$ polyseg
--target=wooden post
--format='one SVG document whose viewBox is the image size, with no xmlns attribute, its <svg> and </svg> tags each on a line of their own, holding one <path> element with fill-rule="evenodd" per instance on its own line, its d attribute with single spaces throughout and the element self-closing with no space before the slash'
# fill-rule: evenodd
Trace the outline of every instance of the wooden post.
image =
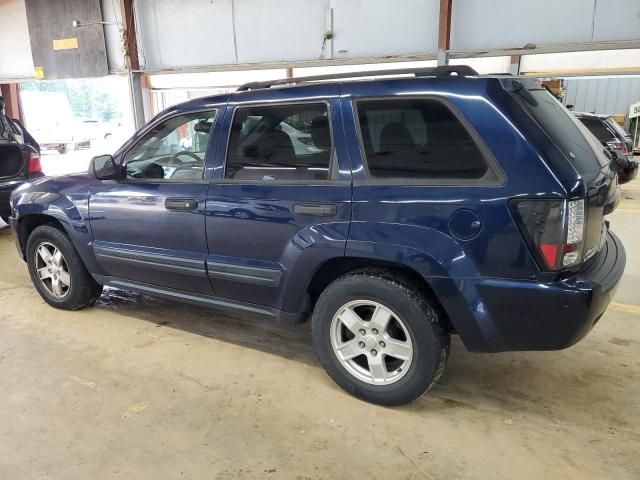
<svg viewBox="0 0 640 480">
<path fill-rule="evenodd" d="M 0 84 L 0 94 L 4 97 L 5 101 L 5 112 L 8 117 L 17 119 L 22 122 L 23 120 L 21 113 L 20 105 L 19 100 L 19 93 L 18 84 L 14 83 L 8 84 Z"/>
<path fill-rule="evenodd" d="M 127 66 L 132 70 L 140 70 L 137 42 L 133 4 L 133 0 L 119 0 L 122 19 L 122 35 L 124 40 L 124 44 Z"/>
<path fill-rule="evenodd" d="M 439 50 L 448 51 L 450 48 L 451 15 L 452 7 L 452 0 L 440 0 L 438 41 L 438 46 Z"/>
<path fill-rule="evenodd" d="M 509 73 L 512 75 L 516 76 L 520 74 L 520 66 L 521 56 L 519 55 L 512 55 L 510 58 L 510 64 Z"/>
</svg>

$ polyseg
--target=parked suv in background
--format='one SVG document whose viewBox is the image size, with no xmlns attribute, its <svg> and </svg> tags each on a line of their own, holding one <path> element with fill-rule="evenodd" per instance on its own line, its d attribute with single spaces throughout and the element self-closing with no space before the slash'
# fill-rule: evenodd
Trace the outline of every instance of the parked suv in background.
<svg viewBox="0 0 640 480">
<path fill-rule="evenodd" d="M 411 401 L 430 388 L 442 373 L 449 353 L 450 335 L 456 333 L 471 352 L 565 349 L 585 336 L 602 316 L 624 271 L 625 253 L 622 244 L 610 230 L 604 216 L 614 208 L 621 194 L 607 156 L 585 127 L 534 79 L 477 75 L 468 67 L 440 67 L 433 69 L 370 73 L 389 77 L 362 81 L 341 81 L 336 75 L 248 84 L 235 93 L 189 101 L 162 112 L 112 156 L 95 157 L 88 173 L 38 180 L 14 192 L 12 229 L 37 291 L 51 306 L 71 310 L 91 305 L 107 286 L 296 323 L 312 318 L 312 336 L 320 361 L 332 378 L 347 391 L 370 402 L 393 405 Z M 307 124 L 315 148 L 297 150 L 285 125 Z M 412 72 L 412 78 L 392 78 Z"/>
<path fill-rule="evenodd" d="M 631 137 L 610 115 L 599 115 L 587 113 L 575 113 L 576 116 L 615 158 L 619 179 L 619 183 L 623 184 L 629 182 L 637 176 L 638 168 L 638 163 L 633 158 L 633 142 Z"/>
<path fill-rule="evenodd" d="M 10 212 L 10 196 L 12 191 L 20 185 L 29 180 L 43 175 L 40 163 L 39 146 L 29 134 L 21 123 L 8 117 L 4 113 L 4 99 L 0 96 L 0 219 L 7 223 Z"/>
</svg>

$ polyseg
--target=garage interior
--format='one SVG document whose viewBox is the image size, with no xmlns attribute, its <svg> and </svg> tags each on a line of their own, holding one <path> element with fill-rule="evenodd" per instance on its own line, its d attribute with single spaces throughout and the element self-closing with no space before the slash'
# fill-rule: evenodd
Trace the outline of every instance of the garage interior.
<svg viewBox="0 0 640 480">
<path fill-rule="evenodd" d="M 622 186 L 622 201 L 608 219 L 627 250 L 627 267 L 612 304 L 592 332 L 576 346 L 557 352 L 469 353 L 454 336 L 448 369 L 431 392 L 407 406 L 388 408 L 368 404 L 346 394 L 326 376 L 313 351 L 309 322 L 292 329 L 278 323 L 235 316 L 108 288 L 94 307 L 72 313 L 53 309 L 37 296 L 24 263 L 19 259 L 8 227 L 0 219 L 0 479 L 134 478 L 297 479 L 445 479 L 636 479 L 640 478 L 640 183 L 636 179 Z M 190 99 L 233 91 L 245 82 L 329 73 L 468 64 L 482 74 L 511 74 L 541 78 L 553 94 L 573 111 L 610 116 L 633 137 L 636 160 L 640 160 L 640 1 L 632 0 L 509 1 L 505 0 L 269 0 L 0 0 L 0 86 L 7 114 L 37 132 L 67 115 L 69 122 L 99 122 L 94 137 L 60 141 L 62 148 L 44 151 L 41 160 L 45 175 L 59 175 L 87 169 L 91 156 L 114 151 L 142 125 L 164 109 Z"/>
</svg>

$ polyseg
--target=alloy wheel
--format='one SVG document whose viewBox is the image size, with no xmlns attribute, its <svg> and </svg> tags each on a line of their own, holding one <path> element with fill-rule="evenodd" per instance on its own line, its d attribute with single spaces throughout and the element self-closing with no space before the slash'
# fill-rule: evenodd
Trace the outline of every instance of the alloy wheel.
<svg viewBox="0 0 640 480">
<path fill-rule="evenodd" d="M 377 385 L 387 385 L 399 381 L 410 368 L 414 354 L 413 346 L 410 335 L 402 319 L 389 308 L 377 302 L 369 300 L 356 300 L 343 305 L 333 317 L 330 329 L 331 342 L 334 354 L 344 368 L 353 376 L 366 383 Z"/>
<path fill-rule="evenodd" d="M 36 273 L 41 284 L 52 297 L 58 300 L 65 298 L 69 293 L 71 285 L 71 279 L 66 261 L 60 250 L 54 244 L 47 242 L 41 242 L 35 249 L 35 264 Z"/>
</svg>

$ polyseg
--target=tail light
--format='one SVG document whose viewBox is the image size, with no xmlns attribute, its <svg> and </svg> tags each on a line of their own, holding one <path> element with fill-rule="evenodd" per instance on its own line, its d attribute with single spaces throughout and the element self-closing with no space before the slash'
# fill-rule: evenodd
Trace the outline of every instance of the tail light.
<svg viewBox="0 0 640 480">
<path fill-rule="evenodd" d="M 551 270 L 559 270 L 580 264 L 584 258 L 585 212 L 585 199 L 573 200 L 544 200 L 520 200 L 514 201 L 514 211 L 520 228 L 525 238 L 536 255 L 546 269 Z"/>
<path fill-rule="evenodd" d="M 625 142 L 620 141 L 616 140 L 617 141 L 613 141 L 607 142 L 607 146 L 613 150 L 615 150 L 626 156 L 629 155 L 629 151 L 627 146 Z"/>
<path fill-rule="evenodd" d="M 40 159 L 40 155 L 35 151 L 28 151 L 28 174 L 38 173 L 42 173 L 42 169 Z"/>
</svg>

